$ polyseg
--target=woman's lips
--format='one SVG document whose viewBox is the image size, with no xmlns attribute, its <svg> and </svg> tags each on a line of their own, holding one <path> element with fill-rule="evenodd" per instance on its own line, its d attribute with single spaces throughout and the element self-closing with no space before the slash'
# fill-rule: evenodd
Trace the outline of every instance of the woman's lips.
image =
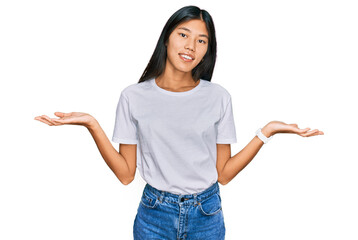
<svg viewBox="0 0 358 240">
<path fill-rule="evenodd" d="M 187 62 L 191 62 L 195 59 L 194 58 L 191 54 L 187 54 L 179 53 L 180 58 L 184 61 Z"/>
</svg>

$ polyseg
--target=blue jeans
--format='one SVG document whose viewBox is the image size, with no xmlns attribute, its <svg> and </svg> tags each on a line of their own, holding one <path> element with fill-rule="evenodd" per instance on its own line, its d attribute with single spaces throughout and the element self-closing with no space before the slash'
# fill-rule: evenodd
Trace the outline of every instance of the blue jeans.
<svg viewBox="0 0 358 240">
<path fill-rule="evenodd" d="M 201 192 L 188 195 L 177 195 L 169 192 L 158 190 L 147 183 L 144 189 L 134 222 L 133 232 L 134 240 L 205 240 L 225 240 L 225 227 L 218 181 L 209 188 Z"/>
</svg>

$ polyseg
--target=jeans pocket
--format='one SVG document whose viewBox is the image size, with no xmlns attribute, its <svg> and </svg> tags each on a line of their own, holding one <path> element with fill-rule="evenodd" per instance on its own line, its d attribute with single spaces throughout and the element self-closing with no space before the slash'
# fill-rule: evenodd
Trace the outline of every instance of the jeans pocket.
<svg viewBox="0 0 358 240">
<path fill-rule="evenodd" d="M 218 213 L 222 210 L 221 202 L 221 198 L 219 194 L 217 193 L 216 193 L 204 200 L 199 203 L 199 208 L 204 215 L 209 216 L 214 215 Z"/>
<path fill-rule="evenodd" d="M 144 191 L 142 195 L 140 203 L 145 207 L 152 209 L 156 208 L 157 205 L 159 200 L 157 199 L 156 195 L 153 194 L 146 191 Z"/>
</svg>

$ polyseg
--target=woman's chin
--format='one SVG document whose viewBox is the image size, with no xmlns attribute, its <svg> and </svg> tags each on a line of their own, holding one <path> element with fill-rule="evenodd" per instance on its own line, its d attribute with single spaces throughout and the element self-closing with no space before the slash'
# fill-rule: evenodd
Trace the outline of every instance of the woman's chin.
<svg viewBox="0 0 358 240">
<path fill-rule="evenodd" d="M 191 74 L 192 70 L 197 66 L 193 64 L 190 66 L 184 66 L 180 65 L 182 66 L 178 66 L 175 68 L 179 71 L 184 72 L 190 72 Z"/>
</svg>

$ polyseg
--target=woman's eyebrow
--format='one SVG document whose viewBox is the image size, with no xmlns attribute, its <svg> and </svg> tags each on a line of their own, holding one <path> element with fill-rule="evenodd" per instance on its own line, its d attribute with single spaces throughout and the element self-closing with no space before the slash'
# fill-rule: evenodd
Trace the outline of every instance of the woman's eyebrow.
<svg viewBox="0 0 358 240">
<path fill-rule="evenodd" d="M 181 27 L 177 29 L 181 29 L 189 32 L 190 34 L 191 32 L 191 30 L 185 27 Z M 208 39 L 210 38 L 205 34 L 199 34 L 200 37 L 206 37 Z"/>
</svg>

